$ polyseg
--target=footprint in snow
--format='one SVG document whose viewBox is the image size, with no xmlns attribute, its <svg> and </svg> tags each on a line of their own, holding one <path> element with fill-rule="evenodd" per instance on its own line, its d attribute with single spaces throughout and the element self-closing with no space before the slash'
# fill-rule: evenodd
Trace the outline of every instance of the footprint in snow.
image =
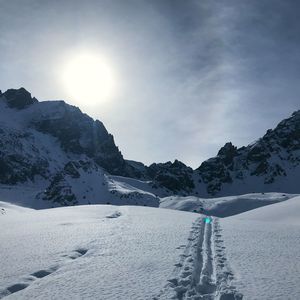
<svg viewBox="0 0 300 300">
<path fill-rule="evenodd" d="M 45 277 L 56 271 L 59 268 L 57 267 L 53 267 L 45 270 L 40 270 L 35 272 L 31 274 L 27 278 L 23 278 L 22 282 L 16 283 L 9 286 L 5 289 L 1 291 L 0 292 L 0 299 L 12 294 L 13 294 L 25 289 L 30 286 L 30 284 L 34 281 Z"/>
<path fill-rule="evenodd" d="M 117 211 L 115 212 L 110 215 L 106 216 L 106 218 L 111 219 L 120 217 L 122 215 L 121 212 Z"/>
<path fill-rule="evenodd" d="M 88 251 L 87 249 L 83 248 L 79 248 L 73 251 L 69 254 L 63 255 L 63 257 L 66 257 L 71 259 L 74 260 L 85 255 Z"/>
<path fill-rule="evenodd" d="M 21 282 L 13 284 L 2 290 L 0 290 L 0 299 L 1 299 L 11 294 L 13 294 L 25 289 L 30 286 L 31 283 L 37 280 L 40 280 L 45 277 L 53 273 L 65 264 L 61 264 L 63 265 L 58 265 L 50 267 L 51 268 L 39 270 L 33 273 L 26 277 L 23 277 L 23 282 Z M 74 260 L 85 255 L 88 251 L 88 249 L 83 248 L 79 248 L 68 254 L 63 256 L 71 259 Z M 68 263 L 67 260 L 66 263 Z"/>
</svg>

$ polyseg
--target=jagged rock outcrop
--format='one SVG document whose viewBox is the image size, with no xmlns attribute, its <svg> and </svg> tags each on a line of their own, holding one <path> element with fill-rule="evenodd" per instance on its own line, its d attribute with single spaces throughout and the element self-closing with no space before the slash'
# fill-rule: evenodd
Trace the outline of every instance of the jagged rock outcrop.
<svg viewBox="0 0 300 300">
<path fill-rule="evenodd" d="M 276 181 L 286 177 L 288 173 L 299 171 L 300 159 L 300 111 L 296 111 L 291 117 L 280 122 L 275 129 L 269 129 L 265 135 L 254 143 L 238 149 L 228 142 L 219 152 L 217 156 L 202 163 L 196 171 L 206 185 L 207 193 L 211 195 L 219 194 L 222 191 L 225 184 L 239 185 L 244 187 L 244 192 L 249 192 L 256 188 L 260 191 L 269 190 L 269 186 L 274 183 L 274 191 L 277 189 L 284 189 L 284 186 L 276 186 Z M 254 186 L 249 183 L 255 178 L 257 183 L 261 183 L 265 186 Z M 294 185 L 293 191 L 297 189 Z"/>
<path fill-rule="evenodd" d="M 181 194 L 184 193 L 191 193 L 195 186 L 193 180 L 193 169 L 187 166 L 183 163 L 177 160 L 176 159 L 173 163 L 169 161 L 170 162 L 156 164 L 156 162 L 148 167 L 146 172 L 147 176 L 155 182 L 154 185 L 158 185 L 160 187 L 164 187 L 173 192 Z"/>
<path fill-rule="evenodd" d="M 26 90 L 23 88 L 19 88 L 21 89 L 10 89 L 6 91 L 6 92 L 2 94 L 0 92 L 0 96 L 2 96 L 4 101 L 6 101 L 7 105 L 11 108 L 22 109 L 34 103 L 38 102 L 37 98 L 32 98 L 30 93 Z"/>
</svg>

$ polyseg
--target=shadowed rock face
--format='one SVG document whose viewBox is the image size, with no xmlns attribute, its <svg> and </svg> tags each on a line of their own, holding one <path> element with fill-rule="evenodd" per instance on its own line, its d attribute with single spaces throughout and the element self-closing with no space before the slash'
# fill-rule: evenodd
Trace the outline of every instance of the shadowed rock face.
<svg viewBox="0 0 300 300">
<path fill-rule="evenodd" d="M 36 175 L 46 178 L 48 173 L 49 163 L 46 158 L 39 154 L 39 150 L 34 144 L 34 140 L 31 133 L 23 132 L 22 131 L 5 128 L 0 130 L 0 183 L 13 185 L 20 182 L 33 181 Z"/>
<path fill-rule="evenodd" d="M 38 131 L 49 134 L 57 138 L 60 142 L 61 146 L 66 152 L 70 152 L 76 154 L 84 154 L 93 159 L 97 164 L 113 174 L 123 175 L 125 172 L 125 162 L 121 153 L 116 145 L 115 145 L 113 136 L 109 134 L 102 123 L 97 120 L 95 121 L 87 115 L 83 113 L 78 109 L 61 102 L 60 104 L 63 108 L 60 112 L 60 114 L 55 116 L 55 118 L 51 115 L 44 116 L 33 121 L 32 124 Z"/>
<path fill-rule="evenodd" d="M 192 178 L 193 172 L 192 168 L 188 167 L 183 163 L 177 160 L 173 162 L 161 163 L 157 164 L 155 163 L 149 166 L 146 172 L 147 176 L 156 182 L 160 186 L 165 187 L 170 190 L 176 193 L 180 193 L 185 192 L 187 193 L 192 192 L 195 186 Z"/>
<path fill-rule="evenodd" d="M 41 144 L 37 145 L 38 139 L 35 135 L 35 131 L 54 137 L 66 154 L 72 159 L 74 154 L 79 158 L 83 155 L 90 160 L 110 173 L 120 175 L 128 175 L 126 169 L 126 163 L 121 153 L 115 144 L 113 136 L 109 134 L 102 123 L 97 120 L 95 121 L 87 115 L 82 113 L 78 108 L 69 105 L 62 101 L 57 101 L 39 102 L 34 98 L 32 98 L 30 93 L 23 88 L 18 89 L 11 89 L 0 95 L 0 101 L 4 101 L 9 108 L 20 110 L 20 124 L 15 128 L 1 123 L 0 130 L 0 183 L 12 185 L 28 181 L 34 181 L 36 176 L 51 180 L 54 176 L 49 169 L 53 168 L 53 162 L 47 155 L 47 149 L 41 149 Z M 71 164 L 66 164 L 65 171 L 74 175 L 72 176 L 78 176 L 76 168 Z M 29 110 L 23 109 L 30 106 L 34 103 L 38 105 Z M 4 112 L 4 114 L 15 114 L 14 110 Z M 60 166 L 63 170 L 64 165 Z"/>
<path fill-rule="evenodd" d="M 10 89 L 8 90 L 4 93 L 1 95 L 5 98 L 7 105 L 11 108 L 22 109 L 34 103 L 38 102 L 37 98 L 32 98 L 30 93 L 26 90 L 23 88 L 19 88 L 21 89 Z"/>
</svg>

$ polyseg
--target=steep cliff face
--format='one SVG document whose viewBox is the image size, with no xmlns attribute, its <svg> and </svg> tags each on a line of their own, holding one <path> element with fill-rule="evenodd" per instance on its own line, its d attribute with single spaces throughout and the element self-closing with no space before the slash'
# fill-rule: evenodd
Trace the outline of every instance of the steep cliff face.
<svg viewBox="0 0 300 300">
<path fill-rule="evenodd" d="M 30 125 L 38 131 L 52 136 L 58 139 L 62 148 L 65 152 L 79 155 L 83 154 L 94 160 L 97 164 L 105 169 L 109 172 L 115 174 L 124 174 L 126 164 L 121 153 L 115 144 L 113 136 L 108 133 L 102 122 L 97 120 L 95 121 L 87 115 L 82 113 L 78 108 L 70 106 L 62 101 L 57 103 L 56 102 L 57 109 L 49 113 L 37 114 L 36 113 Z M 50 102 L 47 106 L 54 104 Z M 44 102 L 39 104 L 43 106 Z"/>
<path fill-rule="evenodd" d="M 105 169 L 109 172 L 117 174 L 124 174 L 125 170 L 125 161 L 114 142 L 113 136 L 107 132 L 103 124 L 99 120 L 95 121 L 75 107 L 69 105 L 62 101 L 57 101 L 39 102 L 28 93 L 24 88 L 17 90 L 10 89 L 1 96 L 2 106 L 2 113 L 13 116 L 8 125 L 2 124 L 1 128 L 2 158 L 3 169 L 11 169 L 3 160 L 6 152 L 9 158 L 7 161 L 14 164 L 22 161 L 31 160 L 31 154 L 26 152 L 21 160 L 22 151 L 26 150 L 24 144 L 35 146 L 34 135 L 35 131 L 52 136 L 57 139 L 61 147 L 66 153 L 70 153 L 78 155 L 85 155 L 94 160 L 97 164 Z M 10 127 L 12 119 L 16 121 L 14 125 Z M 30 175 L 37 172 L 31 171 Z M 7 107 L 5 111 L 5 103 Z"/>
</svg>

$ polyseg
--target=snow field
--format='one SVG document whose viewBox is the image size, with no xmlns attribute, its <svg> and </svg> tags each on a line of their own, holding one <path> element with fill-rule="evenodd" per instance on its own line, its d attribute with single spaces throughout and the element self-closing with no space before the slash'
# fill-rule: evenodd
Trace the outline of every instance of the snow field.
<svg viewBox="0 0 300 300">
<path fill-rule="evenodd" d="M 296 197 L 286 201 L 257 209 L 238 215 L 219 220 L 223 230 L 222 233 L 227 251 L 227 256 L 235 273 L 234 283 L 240 292 L 244 295 L 245 299 L 258 300 L 293 300 L 300 299 L 300 286 L 299 284 L 300 274 L 300 197 Z"/>
<path fill-rule="evenodd" d="M 209 222 L 205 222 L 205 215 L 173 210 L 146 207 L 99 205 L 82 206 L 37 210 L 23 208 L 0 201 L 0 253 L 1 261 L 0 284 L 0 298 L 11 299 L 109 299 L 144 299 L 161 300 L 165 299 L 190 300 L 202 299 L 211 300 L 239 300 L 243 299 L 258 300 L 293 300 L 300 299 L 299 275 L 300 265 L 300 196 L 290 195 L 281 195 L 278 199 L 277 203 L 225 218 L 212 217 Z M 276 202 L 276 193 L 269 195 L 248 195 L 213 199 L 211 206 L 214 210 L 221 207 L 224 213 L 226 204 L 241 206 L 244 198 L 249 208 L 250 199 L 255 202 L 267 201 Z"/>
<path fill-rule="evenodd" d="M 162 210 L 158 208 L 100 205 L 48 209 L 35 211 L 30 209 L 19 211 L 6 204 L 6 215 L 0 215 L 0 253 L 1 261 L 0 284 L 0 297 L 7 299 L 134 299 L 152 299 L 162 289 L 176 264 L 183 249 L 177 246 L 186 244 L 188 235 L 193 222 L 199 216 L 195 214 L 170 210 Z"/>
</svg>

